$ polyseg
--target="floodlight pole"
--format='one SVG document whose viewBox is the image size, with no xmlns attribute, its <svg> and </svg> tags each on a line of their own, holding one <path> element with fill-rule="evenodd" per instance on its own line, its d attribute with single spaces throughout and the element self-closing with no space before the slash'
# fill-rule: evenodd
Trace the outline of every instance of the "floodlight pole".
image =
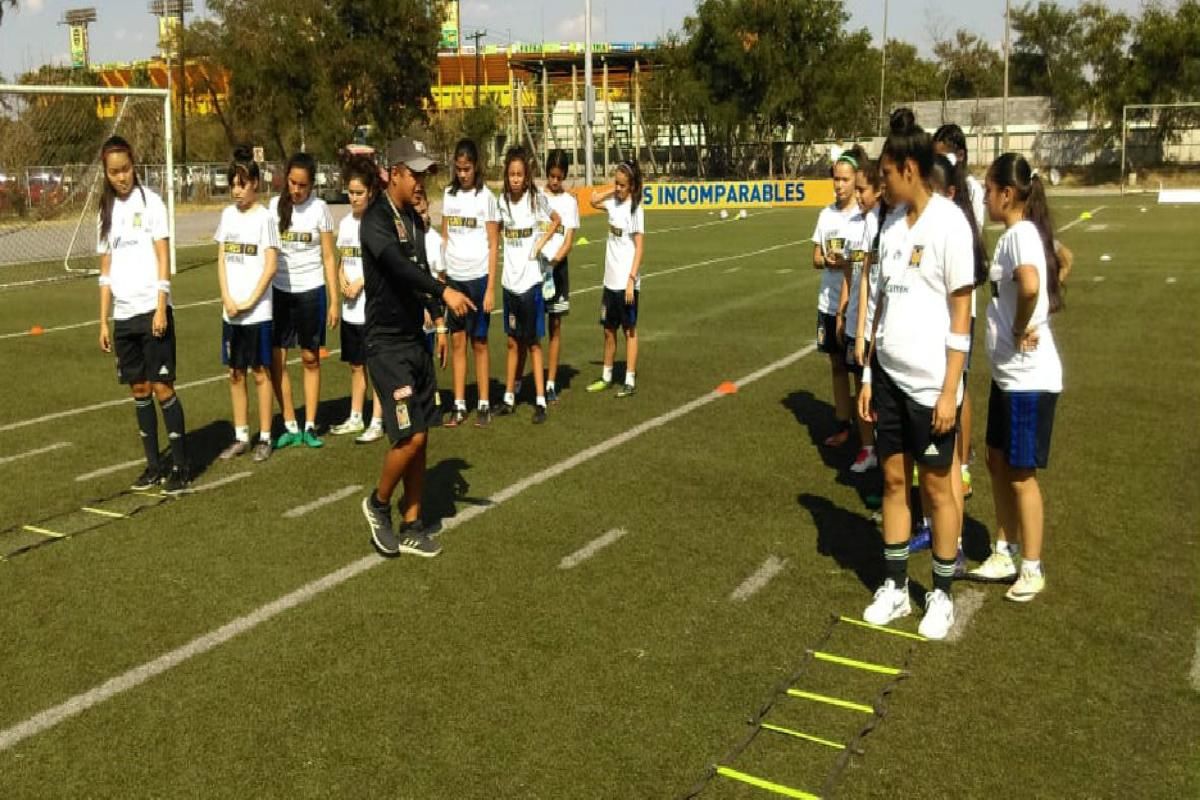
<svg viewBox="0 0 1200 800">
<path fill-rule="evenodd" d="M 1010 36 L 1010 20 L 1011 0 L 1006 0 L 1005 4 L 1004 33 L 1004 94 L 1002 108 L 1002 147 L 1004 152 L 1009 152 L 1008 116 L 1009 94 Z"/>
<path fill-rule="evenodd" d="M 879 104 L 878 135 L 882 137 L 883 133 L 885 103 L 884 96 L 886 68 L 886 56 L 887 36 L 889 1 L 884 0 L 883 23 L 883 32 L 881 48 L 881 64 Z"/>
<path fill-rule="evenodd" d="M 585 94 L 584 101 L 585 135 L 584 143 L 585 159 L 585 180 L 587 186 L 592 186 L 594 182 L 594 137 L 595 95 L 593 83 L 592 34 L 592 5 L 591 0 L 585 0 L 585 18 L 584 22 L 585 38 L 584 69 Z"/>
</svg>

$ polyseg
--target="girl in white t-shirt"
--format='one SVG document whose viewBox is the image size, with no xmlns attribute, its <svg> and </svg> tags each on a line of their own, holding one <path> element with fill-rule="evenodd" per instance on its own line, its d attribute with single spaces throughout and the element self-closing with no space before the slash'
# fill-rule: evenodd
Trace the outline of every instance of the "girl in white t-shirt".
<svg viewBox="0 0 1200 800">
<path fill-rule="evenodd" d="M 917 126 L 909 110 L 895 111 L 880 162 L 888 198 L 898 206 L 883 223 L 881 238 L 881 282 L 885 288 L 871 366 L 864 370 L 859 412 L 875 421 L 877 450 L 884 477 L 883 531 L 886 578 L 862 618 L 879 626 L 911 613 L 907 583 L 907 566 L 912 517 L 908 479 L 914 462 L 918 465 L 923 498 L 928 498 L 933 530 L 933 590 L 926 596 L 926 613 L 920 624 L 920 634 L 932 639 L 944 639 L 955 619 L 951 591 L 962 519 L 954 495 L 950 471 L 954 464 L 957 417 L 965 356 L 969 346 L 969 298 L 974 282 L 973 236 L 968 221 L 951 201 L 930 192 L 928 183 L 934 160 L 930 135 Z"/>
<path fill-rule="evenodd" d="M 486 427 L 491 421 L 489 390 L 490 370 L 488 340 L 499 260 L 499 210 L 496 196 L 487 188 L 477 146 L 470 138 L 457 142 L 454 153 L 454 176 L 443 197 L 442 223 L 444 282 L 471 298 L 475 309 L 460 317 L 450 313 L 446 319 L 450 337 L 454 407 L 445 423 L 446 427 L 458 427 L 465 422 L 467 415 L 466 386 L 468 340 L 474 355 L 475 373 L 478 392 L 476 427 Z"/>
<path fill-rule="evenodd" d="M 558 401 L 556 379 L 562 345 L 562 326 L 564 318 L 569 312 L 569 277 L 568 258 L 573 246 L 576 232 L 580 226 L 580 214 L 577 200 L 573 194 L 565 190 L 563 183 L 566 177 L 569 163 L 567 151 L 555 150 L 548 156 L 546 174 L 546 196 L 552 209 L 557 212 L 561 221 L 545 250 L 554 292 L 547 299 L 547 309 L 549 317 L 548 342 L 548 363 L 546 393 L 548 401 L 552 404 Z"/>
<path fill-rule="evenodd" d="M 530 355 L 536 394 L 533 422 L 539 424 L 545 421 L 547 414 L 541 340 L 545 333 L 546 307 L 543 292 L 542 252 L 561 222 L 558 213 L 552 210 L 545 195 L 538 191 L 532 179 L 530 159 L 523 147 L 513 147 L 507 152 L 504 164 L 505 184 L 500 208 L 503 245 L 503 302 L 504 324 L 508 340 L 505 392 L 500 415 L 512 415 L 515 411 L 515 384 L 527 351 Z"/>
<path fill-rule="evenodd" d="M 324 201 L 313 194 L 316 177 L 316 162 L 310 154 L 296 153 L 288 162 L 285 169 L 286 191 L 270 201 L 269 209 L 276 220 L 281 243 L 278 268 L 273 284 L 273 338 L 272 381 L 286 429 L 276 443 L 276 449 L 302 444 L 313 449 L 324 445 L 317 433 L 317 415 L 320 398 L 320 351 L 326 340 L 326 330 L 338 326 L 340 313 L 332 215 Z M 296 421 L 291 383 L 287 368 L 288 349 L 298 347 L 301 353 L 306 420 L 302 434 Z"/>
<path fill-rule="evenodd" d="M 640 271 L 643 258 L 645 226 L 642 202 L 643 178 L 639 167 L 635 161 L 624 161 L 616 167 L 613 187 L 592 193 L 591 204 L 594 209 L 607 212 L 609 231 L 607 239 L 600 322 L 604 331 L 604 343 L 602 376 L 587 387 L 589 393 L 604 391 L 612 385 L 616 346 L 616 332 L 619 327 L 624 330 L 627 356 L 624 385 L 616 395 L 621 398 L 633 396 L 636 392 L 636 369 L 638 354 L 637 324 L 640 289 Z"/>
<path fill-rule="evenodd" d="M 855 197 L 854 189 L 858 163 L 853 155 L 847 153 L 840 156 L 831 168 L 835 202 L 820 212 L 814 234 L 813 268 L 821 272 L 821 283 L 819 292 L 816 337 L 818 350 L 829 355 L 836 424 L 836 430 L 822 442 L 828 447 L 841 447 L 850 439 L 851 407 L 849 380 L 844 350 L 845 322 L 842 311 L 845 298 L 842 291 L 852 255 L 852 240 L 861 228 L 862 219 Z"/>
<path fill-rule="evenodd" d="M 100 349 L 107 354 L 116 350 L 118 380 L 130 386 L 147 466 L 131 488 L 148 489 L 165 480 L 168 494 L 184 492 L 190 480 L 185 447 L 185 423 L 182 405 L 174 390 L 176 344 L 170 292 L 168 213 L 159 195 L 139 184 L 132 147 L 123 137 L 113 136 L 102 145 L 101 160 L 105 179 L 99 211 L 97 249 L 100 256 Z M 157 396 L 170 443 L 173 465 L 169 473 L 159 459 L 158 418 L 153 404 Z M 114 321 L 114 337 L 109 328 L 110 311 Z"/>
<path fill-rule="evenodd" d="M 247 147 L 238 147 L 227 175 L 234 203 L 224 209 L 214 238 L 218 245 L 218 274 L 223 312 L 222 361 L 229 369 L 235 440 L 219 456 L 226 461 L 250 451 L 246 374 L 252 372 L 256 384 L 259 416 L 259 440 L 253 451 L 254 461 L 265 461 L 271 454 L 272 384 L 269 373 L 273 358 L 272 339 L 273 297 L 271 289 L 280 242 L 274 217 L 257 200 L 260 170 Z"/>
<path fill-rule="evenodd" d="M 1056 402 L 1063 386 L 1062 367 L 1049 322 L 1050 315 L 1063 307 L 1060 262 L 1053 236 L 1054 230 L 1042 182 L 1022 156 L 1008 152 L 993 162 L 987 176 L 986 193 L 989 216 L 1007 227 L 998 242 L 990 272 L 992 296 L 987 308 L 987 344 L 993 372 L 987 424 L 988 465 L 991 476 L 999 531 L 995 552 L 971 575 L 992 580 L 1017 579 L 1005 596 L 1012 601 L 1030 602 L 1045 586 L 1041 562 L 1044 529 L 1043 504 L 1036 471 L 1047 467 Z M 1022 559 L 1019 576 L 1014 565 L 1018 542 Z"/>
<path fill-rule="evenodd" d="M 878 295 L 880 267 L 878 253 L 880 223 L 883 216 L 882 187 L 878 163 L 867 158 L 860 162 L 855 181 L 855 196 L 865 220 L 863 234 L 861 263 L 852 275 L 847 288 L 851 298 L 857 298 L 848 309 L 846 319 L 847 343 L 846 361 L 857 382 L 856 392 L 861 392 L 863 368 L 869 364 L 869 347 L 874 334 L 875 311 Z M 870 419 L 856 413 L 861 443 L 860 450 L 850 468 L 853 473 L 864 473 L 879 466 L 874 444 L 874 430 Z M 856 249 L 855 262 L 861 257 Z"/>
<path fill-rule="evenodd" d="M 329 431 L 335 435 L 357 434 L 356 443 L 368 443 L 380 439 L 383 434 L 382 408 L 377 394 L 373 391 L 373 414 L 369 428 L 364 424 L 363 411 L 367 385 L 365 319 L 366 301 L 359 230 L 362 216 L 380 188 L 377 168 L 368 157 L 354 155 L 347 164 L 342 176 L 351 211 L 338 225 L 336 244 L 339 260 L 339 285 L 342 296 L 340 340 L 341 360 L 349 365 L 351 372 L 351 402 L 350 415 L 346 421 L 332 427 Z"/>
</svg>

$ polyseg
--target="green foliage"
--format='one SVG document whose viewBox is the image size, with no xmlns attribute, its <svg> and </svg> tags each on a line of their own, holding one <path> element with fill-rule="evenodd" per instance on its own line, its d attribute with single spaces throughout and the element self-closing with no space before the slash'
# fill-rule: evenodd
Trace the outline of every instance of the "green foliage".
<svg viewBox="0 0 1200 800">
<path fill-rule="evenodd" d="M 980 37 L 960 28 L 951 39 L 937 41 L 934 46 L 941 80 L 941 92 L 943 99 L 993 97 L 1003 93 L 1003 62 L 1001 54 Z"/>
</svg>

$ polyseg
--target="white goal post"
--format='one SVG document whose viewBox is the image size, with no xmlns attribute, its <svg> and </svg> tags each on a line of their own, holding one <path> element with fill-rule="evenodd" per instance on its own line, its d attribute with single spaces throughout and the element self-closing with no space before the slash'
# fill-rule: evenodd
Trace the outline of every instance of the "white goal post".
<svg viewBox="0 0 1200 800">
<path fill-rule="evenodd" d="M 1169 103 L 1129 104 L 1123 105 L 1120 141 L 1120 192 L 1147 190 L 1137 185 L 1137 173 L 1139 169 L 1163 169 L 1188 165 L 1195 167 L 1200 166 L 1200 101 Z M 1158 132 L 1163 116 L 1189 110 L 1191 121 L 1178 129 L 1169 141 L 1164 141 Z M 1146 150 L 1153 154 L 1153 158 L 1145 155 Z M 1134 142 L 1135 137 L 1141 141 Z"/>
<path fill-rule="evenodd" d="M 173 155 L 172 100 L 169 89 L 0 84 L 0 287 L 33 284 L 96 272 L 96 217 L 104 179 L 99 153 L 104 140 L 113 135 L 123 135 L 134 148 L 140 181 L 162 194 L 168 213 L 170 273 L 176 273 L 175 220 L 176 179 Z"/>
</svg>

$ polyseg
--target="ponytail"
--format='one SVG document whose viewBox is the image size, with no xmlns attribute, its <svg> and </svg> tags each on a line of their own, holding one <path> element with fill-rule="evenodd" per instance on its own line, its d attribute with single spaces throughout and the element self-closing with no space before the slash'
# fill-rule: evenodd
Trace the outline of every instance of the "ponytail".
<svg viewBox="0 0 1200 800">
<path fill-rule="evenodd" d="M 227 170 L 228 184 L 232 187 L 236 179 L 240 177 L 244 185 L 251 182 L 258 184 L 260 180 L 260 167 L 254 159 L 251 147 L 247 145 L 240 145 L 233 151 L 233 158 Z"/>
<path fill-rule="evenodd" d="M 284 233 L 291 227 L 294 205 L 291 198 L 291 194 L 286 185 L 287 178 L 293 169 L 300 168 L 308 173 L 311 191 L 315 189 L 316 163 L 312 156 L 306 153 L 296 153 L 288 160 L 284 172 L 284 189 L 279 198 L 277 206 L 279 219 L 279 233 Z"/>
<path fill-rule="evenodd" d="M 637 162 L 632 159 L 620 162 L 617 167 L 617 171 L 625 173 L 630 181 L 630 191 L 631 213 L 635 213 L 638 209 L 642 201 L 643 183 L 643 175 Z"/>
<path fill-rule="evenodd" d="M 931 181 L 938 193 L 948 196 L 953 189 L 952 202 L 957 206 L 966 218 L 972 231 L 974 263 L 974 285 L 979 286 L 986 282 L 988 274 L 988 260 L 982 237 L 971 204 L 969 187 L 967 183 L 965 165 L 961 162 L 956 162 L 944 155 L 937 155 L 934 159 Z"/>
<path fill-rule="evenodd" d="M 1000 189 L 1012 188 L 1018 202 L 1024 206 L 1024 218 L 1034 224 L 1041 238 L 1045 256 L 1047 279 L 1046 289 L 1051 313 L 1056 313 L 1065 307 L 1062 282 L 1061 266 L 1054 238 L 1054 227 L 1043 182 L 1023 156 L 1015 153 L 1005 153 L 994 161 L 988 172 L 988 179 Z"/>
<path fill-rule="evenodd" d="M 100 156 L 100 166 L 105 179 L 99 208 L 100 222 L 100 229 L 99 238 L 102 242 L 111 233 L 113 210 L 116 198 L 116 192 L 107 176 L 106 161 L 108 155 L 114 153 L 125 153 L 128 157 L 133 168 L 133 187 L 140 191 L 144 203 L 145 193 L 137 174 L 135 157 L 131 146 L 127 140 L 120 136 L 114 135 L 103 143 Z"/>
<path fill-rule="evenodd" d="M 926 131 L 916 124 L 913 112 L 907 108 L 900 108 L 893 112 L 890 119 L 890 133 L 883 146 L 881 156 L 888 156 L 897 166 L 901 166 L 908 160 L 913 160 L 922 179 L 929 179 L 933 164 L 933 152 L 932 139 Z"/>
</svg>

